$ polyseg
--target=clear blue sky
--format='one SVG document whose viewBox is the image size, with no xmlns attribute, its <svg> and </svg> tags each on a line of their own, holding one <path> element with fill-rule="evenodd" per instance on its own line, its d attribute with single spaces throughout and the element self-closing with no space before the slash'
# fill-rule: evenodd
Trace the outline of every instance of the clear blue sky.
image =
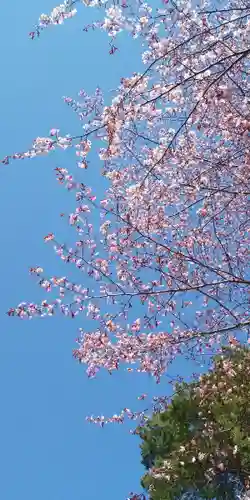
<svg viewBox="0 0 250 500">
<path fill-rule="evenodd" d="M 56 258 L 51 247 L 42 244 L 44 235 L 51 231 L 59 233 L 63 238 L 67 227 L 59 217 L 60 212 L 69 210 L 73 205 L 73 198 L 55 182 L 55 156 L 29 161 L 16 162 L 0 169 L 0 225 L 1 229 L 0 288 L 1 297 L 0 310 L 1 332 L 0 359 L 0 389 L 1 401 L 0 424 L 0 499 L 8 500 L 124 500 L 131 490 L 139 491 L 139 480 L 142 472 L 137 439 L 128 433 L 128 426 L 108 426 L 103 429 L 84 423 L 87 414 L 112 414 L 126 406 L 134 409 L 141 408 L 135 397 L 144 392 L 165 394 L 168 389 L 167 378 L 158 389 L 152 380 L 140 375 L 134 377 L 122 371 L 115 376 L 102 374 L 90 382 L 86 377 L 84 369 L 73 360 L 71 354 L 77 334 L 77 328 L 84 325 L 84 318 L 74 321 L 60 317 L 24 322 L 6 317 L 5 311 L 22 300 L 39 301 L 45 297 L 27 271 L 31 265 L 41 265 L 50 274 L 65 275 L 65 268 Z M 120 53 L 112 57 L 108 55 L 108 39 L 103 33 L 82 33 L 81 27 L 89 22 L 93 11 L 82 8 L 75 20 L 70 20 L 62 27 L 55 27 L 44 32 L 40 40 L 30 41 L 27 36 L 41 12 L 49 12 L 54 5 L 53 0 L 12 0 L 3 4 L 0 18 L 1 76 L 0 111 L 0 158 L 13 152 L 27 150 L 37 135 L 46 135 L 51 127 L 59 127 L 66 133 L 80 132 L 80 125 L 75 116 L 60 99 L 64 95 L 75 96 L 81 87 L 91 93 L 98 84 L 106 91 L 117 86 L 120 78 L 140 69 L 141 65 L 138 51 L 131 41 L 122 42 Z M 97 177 L 96 172 L 88 174 L 93 186 Z M 97 172 L 101 165 L 95 164 Z"/>
</svg>

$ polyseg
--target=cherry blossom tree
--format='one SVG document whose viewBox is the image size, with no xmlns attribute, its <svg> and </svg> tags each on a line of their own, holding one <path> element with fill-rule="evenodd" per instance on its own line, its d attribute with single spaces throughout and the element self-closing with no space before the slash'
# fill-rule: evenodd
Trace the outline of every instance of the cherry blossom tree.
<svg viewBox="0 0 250 500">
<path fill-rule="evenodd" d="M 38 137 L 28 151 L 7 156 L 1 162 L 6 165 L 12 160 L 46 155 L 55 150 L 75 149 L 80 171 L 73 174 L 63 168 L 56 168 L 57 181 L 76 194 L 76 209 L 68 218 L 77 235 L 74 248 L 58 241 L 52 232 L 44 240 L 52 244 L 58 257 L 79 269 L 79 283 L 71 282 L 67 277 L 47 276 L 39 265 L 29 269 L 44 290 L 54 295 L 38 304 L 23 302 L 8 311 L 8 315 L 29 318 L 54 314 L 58 311 L 73 318 L 83 312 L 94 321 L 97 327 L 92 331 L 81 330 L 74 356 L 80 362 L 87 365 L 88 376 L 95 376 L 100 367 L 112 372 L 127 363 L 129 371 L 149 372 L 158 380 L 176 357 L 182 354 L 191 359 L 198 359 L 219 349 L 223 342 L 247 342 L 250 324 L 249 303 L 249 265 L 250 123 L 249 104 L 250 4 L 245 0 L 224 2 L 222 9 L 219 2 L 164 1 L 157 8 L 154 2 L 85 0 L 81 2 L 67 0 L 48 15 L 42 14 L 31 38 L 39 37 L 44 29 L 74 16 L 79 5 L 99 8 L 105 19 L 93 24 L 91 28 L 105 30 L 110 38 L 110 53 L 119 58 L 119 32 L 127 31 L 128 35 L 141 40 L 144 72 L 122 78 L 111 103 L 105 107 L 101 90 L 97 89 L 92 97 L 82 90 L 77 100 L 65 96 L 65 102 L 77 113 L 82 124 L 82 132 L 76 135 L 63 134 L 57 129 L 52 129 L 47 137 Z M 93 148 L 99 151 L 100 173 L 108 182 L 105 198 L 98 200 L 91 188 L 84 183 L 84 172 L 90 163 L 88 155 Z M 96 210 L 102 216 L 100 228 L 93 222 Z"/>
</svg>

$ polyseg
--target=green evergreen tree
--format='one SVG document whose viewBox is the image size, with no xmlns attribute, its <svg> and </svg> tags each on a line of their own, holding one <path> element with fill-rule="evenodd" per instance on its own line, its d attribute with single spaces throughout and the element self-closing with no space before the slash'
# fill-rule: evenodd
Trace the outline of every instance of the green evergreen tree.
<svg viewBox="0 0 250 500">
<path fill-rule="evenodd" d="M 242 495 L 247 493 L 250 486 L 250 350 L 244 347 L 237 346 L 223 349 L 223 353 L 215 358 L 213 369 L 206 374 L 201 376 L 198 382 L 180 384 L 176 386 L 176 391 L 166 411 L 154 414 L 147 424 L 137 430 L 143 442 L 141 446 L 142 460 L 147 472 L 142 479 L 142 485 L 148 492 L 151 500 L 170 500 L 179 498 L 184 495 L 194 498 L 219 499 L 232 499 L 239 498 L 239 491 Z"/>
</svg>

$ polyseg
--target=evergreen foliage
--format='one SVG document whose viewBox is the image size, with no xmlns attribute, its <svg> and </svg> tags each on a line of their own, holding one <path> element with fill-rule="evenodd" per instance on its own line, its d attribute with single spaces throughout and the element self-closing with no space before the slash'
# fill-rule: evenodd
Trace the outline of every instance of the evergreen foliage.
<svg viewBox="0 0 250 500">
<path fill-rule="evenodd" d="M 229 499 L 238 498 L 239 488 L 247 491 L 249 486 L 250 472 L 250 407 L 249 403 L 250 387 L 250 351 L 246 347 L 238 347 L 223 348 L 223 353 L 215 358 L 213 369 L 206 374 L 200 377 L 199 381 L 190 384 L 184 383 L 177 386 L 171 403 L 165 412 L 154 414 L 151 420 L 143 427 L 139 427 L 139 433 L 143 442 L 141 446 L 142 456 L 142 462 L 148 471 L 142 479 L 142 486 L 148 490 L 151 500 L 171 500 L 187 494 L 197 498 L 215 499 Z"/>
</svg>

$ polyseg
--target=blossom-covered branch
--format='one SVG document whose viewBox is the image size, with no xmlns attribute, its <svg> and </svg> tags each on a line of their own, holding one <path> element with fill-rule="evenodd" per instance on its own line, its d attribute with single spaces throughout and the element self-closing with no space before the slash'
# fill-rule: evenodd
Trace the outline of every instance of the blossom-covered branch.
<svg viewBox="0 0 250 500">
<path fill-rule="evenodd" d="M 39 285 L 47 292 L 60 295 L 35 305 L 24 302 L 9 310 L 9 315 L 24 318 L 54 314 L 57 310 L 73 318 L 81 312 L 97 323 L 91 332 L 83 332 L 73 356 L 87 365 L 88 374 L 93 376 L 101 366 L 111 371 L 126 363 L 135 365 L 134 369 L 151 373 L 158 379 L 177 355 L 182 354 L 193 359 L 214 351 L 224 341 L 238 342 L 234 336 L 240 334 L 242 340 L 247 341 L 250 320 L 249 307 L 249 267 L 250 173 L 249 56 L 250 10 L 244 2 L 236 3 L 231 0 L 220 11 L 212 1 L 194 5 L 190 2 L 170 1 L 158 7 L 145 2 L 119 2 L 115 5 L 105 2 L 85 1 L 86 5 L 103 9 L 105 19 L 94 27 L 106 30 L 112 39 L 122 30 L 142 39 L 145 71 L 122 78 L 110 105 L 105 106 L 101 90 L 97 89 L 93 97 L 81 90 L 77 100 L 65 96 L 64 101 L 78 115 L 83 130 L 75 135 L 61 135 L 58 129 L 52 129 L 48 138 L 37 138 L 27 153 L 16 153 L 3 159 L 6 165 L 12 159 L 32 158 L 56 150 L 74 149 L 82 177 L 78 180 L 66 169 L 57 167 L 56 172 L 59 183 L 76 192 L 76 210 L 68 216 L 69 225 L 77 232 L 74 248 L 58 241 L 52 232 L 44 239 L 52 241 L 57 256 L 66 264 L 71 264 L 79 270 L 80 276 L 77 285 L 67 277 L 46 277 L 39 266 L 32 267 L 32 274 L 39 275 Z M 75 14 L 76 2 L 66 2 L 49 15 L 40 17 L 37 34 L 46 26 L 59 23 Z M 95 176 L 104 177 L 108 184 L 104 197 L 99 200 L 91 188 L 82 182 L 86 168 L 92 168 Z M 91 163 L 89 152 L 98 149 L 101 167 Z M 96 224 L 96 211 L 101 215 L 100 228 Z"/>
</svg>

